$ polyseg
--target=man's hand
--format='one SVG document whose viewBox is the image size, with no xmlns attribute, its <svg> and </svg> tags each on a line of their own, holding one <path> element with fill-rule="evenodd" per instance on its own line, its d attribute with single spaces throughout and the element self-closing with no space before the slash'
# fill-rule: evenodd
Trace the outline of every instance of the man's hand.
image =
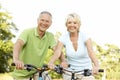
<svg viewBox="0 0 120 80">
<path fill-rule="evenodd" d="M 23 62 L 19 60 L 15 60 L 14 62 L 16 67 L 16 69 L 24 69 L 24 63 Z"/>
<path fill-rule="evenodd" d="M 50 69 L 54 69 L 55 67 L 56 66 L 52 63 L 50 62 L 49 61 L 48 66 Z"/>
</svg>

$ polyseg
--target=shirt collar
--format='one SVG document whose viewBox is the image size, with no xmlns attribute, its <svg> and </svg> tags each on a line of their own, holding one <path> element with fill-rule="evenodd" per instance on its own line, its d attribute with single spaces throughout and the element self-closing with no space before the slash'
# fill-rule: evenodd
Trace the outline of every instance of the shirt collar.
<svg viewBox="0 0 120 80">
<path fill-rule="evenodd" d="M 39 35 L 36 27 L 35 29 L 35 36 L 39 37 Z M 44 39 L 47 35 L 45 31 L 45 34 L 42 38 Z"/>
<path fill-rule="evenodd" d="M 39 36 L 37 29 L 36 27 L 35 30 L 35 36 Z"/>
</svg>

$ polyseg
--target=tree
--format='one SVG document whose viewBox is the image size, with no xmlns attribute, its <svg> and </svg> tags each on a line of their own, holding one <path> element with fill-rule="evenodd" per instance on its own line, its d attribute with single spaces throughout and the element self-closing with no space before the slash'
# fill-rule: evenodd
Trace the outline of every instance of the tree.
<svg viewBox="0 0 120 80">
<path fill-rule="evenodd" d="M 105 69 L 106 74 L 106 78 L 109 80 L 111 79 L 112 80 L 116 80 L 120 79 L 120 75 L 119 77 L 120 73 L 120 67 L 119 69 L 120 63 L 119 64 L 120 60 L 120 48 L 118 46 L 110 44 L 105 44 L 104 46 L 94 45 L 96 48 L 96 53 L 98 54 L 96 54 L 99 60 L 100 60 L 101 68 Z"/>
<path fill-rule="evenodd" d="M 0 4 L 0 73 L 9 72 L 11 69 L 10 65 L 10 61 L 12 58 L 12 53 L 13 45 L 14 45 L 12 41 L 12 38 L 16 36 L 12 33 L 12 30 L 19 30 L 15 27 L 17 26 L 13 23 L 12 18 L 10 15 L 9 11 L 8 13 L 5 9 L 4 10 Z"/>
</svg>

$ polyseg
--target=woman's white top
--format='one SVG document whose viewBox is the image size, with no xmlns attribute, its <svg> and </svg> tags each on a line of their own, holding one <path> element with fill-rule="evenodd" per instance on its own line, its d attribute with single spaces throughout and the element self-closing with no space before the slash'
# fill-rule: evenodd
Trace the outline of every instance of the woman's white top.
<svg viewBox="0 0 120 80">
<path fill-rule="evenodd" d="M 70 33 L 68 32 L 67 34 L 63 35 L 59 38 L 59 41 L 63 43 L 66 51 L 67 60 L 70 65 L 70 69 L 78 70 L 91 69 L 92 67 L 92 63 L 90 58 L 88 54 L 87 48 L 85 44 L 85 42 L 91 37 L 88 37 L 86 33 L 79 32 L 78 43 L 78 47 L 76 52 L 75 50 L 72 43 L 70 39 Z"/>
</svg>

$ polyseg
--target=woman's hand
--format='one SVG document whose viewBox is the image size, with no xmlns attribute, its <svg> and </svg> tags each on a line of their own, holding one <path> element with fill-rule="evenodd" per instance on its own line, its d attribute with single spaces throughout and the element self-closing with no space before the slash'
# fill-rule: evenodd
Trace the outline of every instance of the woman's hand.
<svg viewBox="0 0 120 80">
<path fill-rule="evenodd" d="M 94 66 L 92 70 L 92 74 L 95 75 L 93 74 L 98 74 L 99 68 L 100 67 Z"/>
</svg>

